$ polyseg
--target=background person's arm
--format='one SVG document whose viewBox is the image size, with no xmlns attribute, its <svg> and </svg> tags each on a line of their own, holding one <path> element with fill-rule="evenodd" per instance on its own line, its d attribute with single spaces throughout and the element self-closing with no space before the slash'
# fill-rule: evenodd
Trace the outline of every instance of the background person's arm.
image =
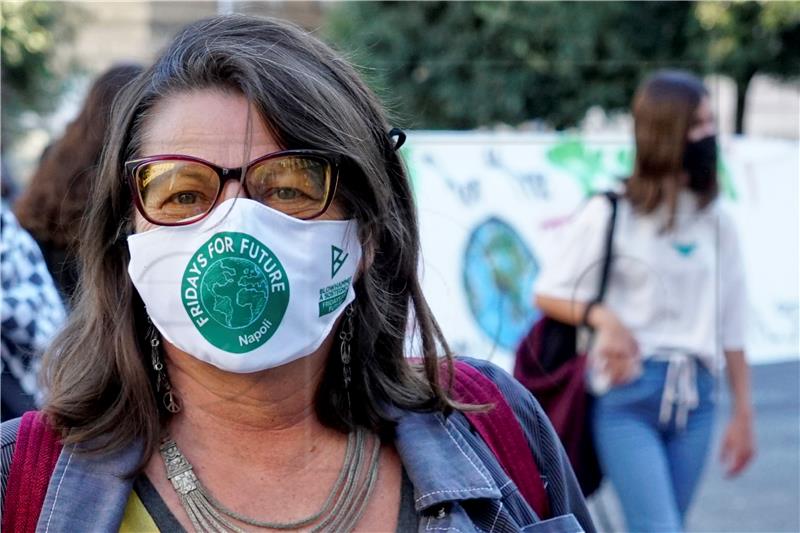
<svg viewBox="0 0 800 533">
<path fill-rule="evenodd" d="M 732 220 L 725 211 L 721 211 L 719 220 L 720 224 L 720 261 L 719 265 L 721 337 L 732 401 L 732 414 L 724 433 L 720 449 L 720 459 L 725 467 L 727 476 L 732 477 L 742 472 L 751 460 L 755 452 L 750 380 L 750 374 L 744 351 L 745 346 L 746 316 L 748 308 L 744 260 L 737 232 Z"/>
<path fill-rule="evenodd" d="M 743 471 L 755 454 L 755 450 L 749 368 L 743 350 L 725 350 L 727 374 L 732 398 L 732 412 L 722 440 L 720 451 L 720 458 L 729 477 L 735 476 Z"/>
<path fill-rule="evenodd" d="M 638 346 L 632 334 L 609 308 L 602 304 L 594 304 L 591 309 L 587 318 L 587 324 L 595 330 L 595 336 L 592 348 L 600 357 L 601 371 L 607 374 L 613 385 L 624 383 L 633 378 L 638 372 L 640 363 Z M 586 311 L 587 303 L 555 298 L 541 295 L 536 295 L 535 304 L 545 315 L 559 321 L 574 325 L 580 324 Z"/>
<path fill-rule="evenodd" d="M 561 322 L 573 325 L 578 326 L 583 318 L 588 303 L 580 302 L 540 295 L 536 294 L 534 305 L 542 311 L 546 315 L 551 318 Z M 588 321 L 589 325 L 593 325 L 591 319 L 596 317 L 601 306 L 600 304 L 596 304 L 593 309 Z"/>
</svg>

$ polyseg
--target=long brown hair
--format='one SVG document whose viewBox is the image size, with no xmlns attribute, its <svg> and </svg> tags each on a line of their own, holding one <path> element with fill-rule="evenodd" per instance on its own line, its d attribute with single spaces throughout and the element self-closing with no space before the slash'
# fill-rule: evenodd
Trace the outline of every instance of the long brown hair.
<svg viewBox="0 0 800 533">
<path fill-rule="evenodd" d="M 126 272 L 130 256 L 124 237 L 132 232 L 133 204 L 122 178 L 124 162 L 140 155 L 138 143 L 144 119 L 164 97 L 205 88 L 233 90 L 245 95 L 283 148 L 309 148 L 333 151 L 347 156 L 348 167 L 342 170 L 338 193 L 357 222 L 365 257 L 371 258 L 356 284 L 350 403 L 344 391 L 340 358 L 331 355 L 315 399 L 316 412 L 324 424 L 345 431 L 357 423 L 387 436 L 393 426 L 385 406 L 446 411 L 454 406 L 439 383 L 439 356 L 451 354 L 424 298 L 418 281 L 419 237 L 415 204 L 405 168 L 387 135 L 388 123 L 376 98 L 346 61 L 317 39 L 290 24 L 274 20 L 232 15 L 195 22 L 181 31 L 157 61 L 125 90 L 115 105 L 108 142 L 102 158 L 96 188 L 82 232 L 81 248 L 82 276 L 76 309 L 47 357 L 44 378 L 50 393 L 44 408 L 54 426 L 64 433 L 67 443 L 84 442 L 102 436 L 98 449 L 114 450 L 142 437 L 145 445 L 145 460 L 157 449 L 161 422 L 169 415 L 156 399 L 145 336 L 145 309 Z M 403 355 L 409 322 L 413 316 L 421 343 L 419 354 L 424 360 L 424 371 L 415 371 Z"/>
<path fill-rule="evenodd" d="M 27 187 L 15 203 L 15 212 L 21 225 L 33 235 L 39 243 L 62 249 L 74 245 L 78 237 L 79 226 L 87 207 L 90 187 L 95 178 L 113 101 L 119 91 L 142 71 L 141 67 L 134 65 L 120 65 L 111 68 L 99 76 L 93 84 L 79 114 L 67 127 L 63 136 L 47 148 Z"/>
<path fill-rule="evenodd" d="M 682 71 L 659 71 L 640 85 L 633 99 L 633 111 L 636 147 L 634 169 L 626 184 L 626 194 L 636 211 L 647 214 L 651 213 L 661 206 L 666 204 L 669 214 L 665 229 L 671 229 L 674 224 L 678 193 L 684 185 L 684 156 L 688 133 L 694 121 L 696 112 L 702 100 L 708 93 L 700 80 L 692 74 Z M 710 204 L 717 194 L 717 183 L 715 175 L 708 185 L 708 190 L 696 191 L 700 210 Z"/>
</svg>

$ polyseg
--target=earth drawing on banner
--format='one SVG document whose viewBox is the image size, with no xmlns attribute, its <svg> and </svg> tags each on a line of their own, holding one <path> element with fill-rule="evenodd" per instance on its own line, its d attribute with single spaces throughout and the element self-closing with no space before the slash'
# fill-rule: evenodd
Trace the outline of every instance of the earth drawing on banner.
<svg viewBox="0 0 800 533">
<path fill-rule="evenodd" d="M 471 312 L 483 333 L 499 346 L 513 352 L 522 337 L 539 316 L 539 312 L 532 306 L 532 294 L 533 284 L 539 272 L 539 265 L 531 250 L 516 231 L 508 223 L 493 217 L 476 226 L 469 238 L 463 260 L 463 279 L 465 292 Z"/>
</svg>

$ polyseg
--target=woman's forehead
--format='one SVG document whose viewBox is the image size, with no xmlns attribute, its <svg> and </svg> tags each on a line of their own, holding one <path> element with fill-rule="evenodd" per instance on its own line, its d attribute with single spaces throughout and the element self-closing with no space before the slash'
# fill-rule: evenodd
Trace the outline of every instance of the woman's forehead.
<svg viewBox="0 0 800 533">
<path fill-rule="evenodd" d="M 151 108 L 143 125 L 141 152 L 142 156 L 171 153 L 190 155 L 212 161 L 222 166 L 240 166 L 246 149 L 252 157 L 280 150 L 280 146 L 268 130 L 252 104 L 242 94 L 211 89 L 194 91 L 167 96 Z"/>
</svg>

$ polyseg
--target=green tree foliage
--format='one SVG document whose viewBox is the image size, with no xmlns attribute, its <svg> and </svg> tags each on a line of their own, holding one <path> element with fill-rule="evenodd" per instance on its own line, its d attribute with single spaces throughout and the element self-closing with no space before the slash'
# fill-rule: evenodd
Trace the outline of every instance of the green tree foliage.
<svg viewBox="0 0 800 533">
<path fill-rule="evenodd" d="M 516 124 L 536 118 L 558 128 L 575 125 L 594 104 L 611 111 L 626 109 L 638 82 L 655 68 L 680 67 L 702 72 L 705 66 L 700 31 L 689 2 L 357 2 L 342 4 L 330 12 L 327 28 L 328 35 L 363 68 L 367 76 L 389 104 L 401 104 L 406 125 L 417 128 L 470 128 L 501 123 Z"/>
<path fill-rule="evenodd" d="M 702 2 L 696 6 L 696 16 L 709 38 L 708 57 L 714 71 L 730 76 L 737 84 L 737 99 L 736 132 L 742 133 L 747 90 L 752 79 L 757 73 L 763 73 L 786 79 L 800 76 L 800 2 Z"/>
<path fill-rule="evenodd" d="M 64 86 L 65 74 L 57 74 L 52 65 L 52 59 L 58 43 L 64 43 L 70 34 L 65 4 L 53 2 L 3 2 L 0 6 L 0 43 L 2 71 L 2 121 L 3 137 L 19 134 L 19 115 L 26 111 L 45 113 L 53 110 L 58 102 L 57 97 Z"/>
</svg>

